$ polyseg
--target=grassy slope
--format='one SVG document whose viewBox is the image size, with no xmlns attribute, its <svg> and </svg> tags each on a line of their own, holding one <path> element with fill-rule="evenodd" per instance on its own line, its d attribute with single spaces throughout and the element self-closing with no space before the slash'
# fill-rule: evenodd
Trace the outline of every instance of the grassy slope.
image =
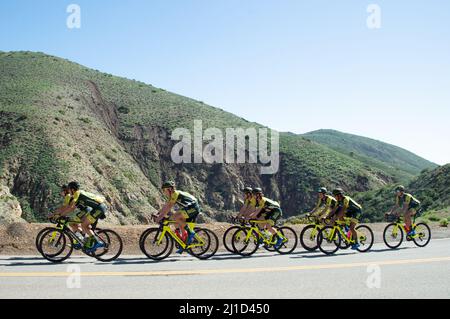
<svg viewBox="0 0 450 319">
<path fill-rule="evenodd" d="M 351 156 L 369 165 L 380 169 L 396 177 L 400 181 L 405 182 L 410 180 L 424 169 L 435 168 L 438 166 L 410 152 L 399 147 L 372 139 L 355 135 L 340 132 L 332 130 L 319 130 L 302 135 L 307 138 L 332 148 L 346 155 L 351 154 Z"/>
<path fill-rule="evenodd" d="M 203 119 L 203 127 L 257 127 L 261 126 L 214 107 L 137 81 L 117 77 L 81 66 L 66 60 L 40 53 L 22 52 L 2 52 L 0 56 L 0 110 L 9 116 L 3 118 L 4 125 L 0 127 L 0 134 L 9 135 L 13 142 L 0 151 L 0 170 L 14 158 L 23 163 L 34 180 L 39 180 L 44 188 L 54 196 L 57 184 L 72 178 L 83 180 L 87 186 L 100 192 L 107 192 L 111 194 L 109 201 L 114 202 L 119 212 L 118 222 L 136 221 L 136 214 L 151 211 L 161 200 L 156 185 L 147 179 L 136 163 L 113 136 L 110 131 L 88 107 L 83 99 L 91 95 L 86 81 L 95 82 L 105 100 L 115 105 L 119 112 L 119 133 L 124 139 L 131 138 L 135 125 L 160 126 L 170 130 L 179 127 L 192 127 L 194 119 Z M 319 184 L 342 185 L 351 190 L 365 190 L 382 186 L 390 174 L 378 168 L 371 168 L 365 163 L 298 136 L 281 133 L 281 155 L 284 191 L 310 191 Z M 7 125 L 14 122 L 14 131 Z M 30 198 L 22 198 L 24 203 Z M 158 165 L 155 158 L 155 171 Z M 7 174 L 8 168 L 2 172 Z"/>
</svg>

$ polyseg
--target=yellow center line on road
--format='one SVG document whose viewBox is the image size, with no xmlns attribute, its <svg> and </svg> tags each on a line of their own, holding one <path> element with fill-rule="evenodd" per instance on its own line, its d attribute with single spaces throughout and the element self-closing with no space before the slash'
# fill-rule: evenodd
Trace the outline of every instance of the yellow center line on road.
<svg viewBox="0 0 450 319">
<path fill-rule="evenodd" d="M 339 269 L 365 267 L 372 265 L 384 266 L 391 265 L 405 265 L 440 262 L 450 262 L 450 257 L 438 257 L 436 258 L 417 259 L 405 260 L 392 260 L 354 263 L 338 264 L 305 265 L 301 266 L 277 267 L 253 268 L 209 269 L 187 270 L 159 271 L 134 271 L 112 272 L 80 272 L 79 275 L 85 277 L 109 277 L 132 276 L 170 276 L 193 275 L 206 275 L 217 274 L 240 273 L 282 272 L 289 271 L 333 269 Z M 0 272 L 0 277 L 65 277 L 75 274 L 72 272 L 67 272 Z"/>
</svg>

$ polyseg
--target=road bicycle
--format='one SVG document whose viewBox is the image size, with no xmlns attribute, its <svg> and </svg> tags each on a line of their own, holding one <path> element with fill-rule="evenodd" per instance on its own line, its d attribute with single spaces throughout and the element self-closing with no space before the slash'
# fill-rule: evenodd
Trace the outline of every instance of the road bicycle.
<svg viewBox="0 0 450 319">
<path fill-rule="evenodd" d="M 293 229 L 285 226 L 277 228 L 276 229 L 283 239 L 282 244 L 278 247 L 274 247 L 279 237 L 277 234 L 273 235 L 263 229 L 263 224 L 267 224 L 267 220 L 249 220 L 247 225 L 242 226 L 234 232 L 232 239 L 232 243 L 233 251 L 239 255 L 247 257 L 253 255 L 262 244 L 267 249 L 272 249 L 283 255 L 292 253 L 296 249 L 298 241 L 297 235 Z"/>
<path fill-rule="evenodd" d="M 232 253 L 237 253 L 234 249 L 232 245 L 232 241 L 234 233 L 238 230 L 242 229 L 242 227 L 248 226 L 250 225 L 246 219 L 242 218 L 236 218 L 232 217 L 230 220 L 231 224 L 232 223 L 236 225 L 232 226 L 226 230 L 223 236 L 223 243 L 226 250 Z M 271 245 L 264 244 L 263 246 L 267 251 L 274 252 L 275 248 Z M 278 229 L 278 228 L 277 224 L 272 227 L 276 230 Z"/>
<path fill-rule="evenodd" d="M 394 221 L 386 226 L 383 233 L 383 238 L 384 242 L 389 248 L 394 249 L 398 248 L 402 243 L 407 232 L 401 216 L 387 215 L 385 220 L 390 221 L 389 216 L 394 217 Z M 415 223 L 416 218 L 420 216 L 423 211 L 419 210 L 414 216 L 412 225 L 412 229 L 415 231 L 415 235 L 411 236 L 406 236 L 408 241 L 413 241 L 415 245 L 422 248 L 427 246 L 430 241 L 432 236 L 430 227 L 425 223 Z"/>
<path fill-rule="evenodd" d="M 69 225 L 75 223 L 70 221 L 68 217 L 59 217 L 50 221 L 57 225 L 54 227 L 46 227 L 40 232 L 36 238 L 36 245 L 37 249 L 44 258 L 54 263 L 58 263 L 62 262 L 70 257 L 74 249 L 79 250 L 85 254 L 103 262 L 109 262 L 118 258 L 122 252 L 123 248 L 123 243 L 121 238 L 115 231 L 108 229 L 97 229 L 97 222 L 91 226 L 93 231 L 98 239 L 102 241 L 106 246 L 99 248 L 92 253 L 86 246 L 87 238 L 78 238 L 74 232 L 70 229 Z M 79 245 L 81 248 L 74 248 Z"/>
<path fill-rule="evenodd" d="M 168 257 L 172 253 L 174 246 L 181 248 L 193 256 L 202 260 L 210 258 L 217 252 L 219 244 L 219 240 L 216 234 L 211 230 L 204 228 L 195 227 L 195 223 L 187 223 L 188 227 L 195 232 L 195 236 L 193 242 L 188 245 L 173 231 L 171 227 L 176 221 L 165 218 L 160 223 L 159 227 L 155 227 L 145 230 L 140 239 L 140 247 L 143 253 L 149 258 L 155 260 L 162 260 Z"/>
<path fill-rule="evenodd" d="M 327 255 L 331 255 L 335 253 L 340 249 L 346 249 L 356 242 L 352 238 L 352 234 L 350 230 L 351 218 L 344 217 L 344 220 L 336 220 L 332 226 L 324 226 L 320 231 L 317 237 L 317 243 L 320 250 Z M 356 249 L 360 252 L 367 252 L 372 248 L 374 241 L 374 237 L 372 229 L 365 225 L 358 225 L 356 229 L 359 247 Z"/>
</svg>

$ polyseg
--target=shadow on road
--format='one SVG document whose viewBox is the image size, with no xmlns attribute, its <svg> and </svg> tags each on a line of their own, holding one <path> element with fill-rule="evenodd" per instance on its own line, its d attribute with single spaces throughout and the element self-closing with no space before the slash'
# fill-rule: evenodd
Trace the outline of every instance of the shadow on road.
<svg viewBox="0 0 450 319">
<path fill-rule="evenodd" d="M 320 252 L 316 252 L 316 254 L 314 255 L 310 255 L 311 253 L 310 251 L 310 254 L 306 255 L 295 256 L 289 257 L 293 259 L 306 258 L 310 259 L 319 258 L 338 257 L 340 256 L 353 255 L 357 253 L 355 252 L 340 253 L 331 255 L 326 255 Z"/>
</svg>

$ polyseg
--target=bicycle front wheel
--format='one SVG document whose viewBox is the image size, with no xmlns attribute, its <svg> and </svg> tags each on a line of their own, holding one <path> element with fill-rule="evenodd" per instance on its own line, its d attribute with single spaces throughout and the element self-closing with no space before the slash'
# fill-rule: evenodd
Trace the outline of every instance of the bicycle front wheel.
<svg viewBox="0 0 450 319">
<path fill-rule="evenodd" d="M 226 250 L 232 253 L 236 253 L 233 248 L 232 243 L 233 234 L 239 229 L 241 229 L 241 227 L 237 226 L 232 226 L 226 230 L 223 236 L 223 244 Z"/>
<path fill-rule="evenodd" d="M 299 236 L 301 245 L 305 250 L 310 251 L 312 252 L 317 250 L 318 248 L 317 239 L 318 233 L 319 235 L 320 229 L 315 225 L 309 225 L 304 228 L 303 229 Z"/>
<path fill-rule="evenodd" d="M 402 243 L 404 238 L 404 234 L 402 229 L 399 225 L 395 223 L 391 223 L 385 227 L 383 234 L 383 239 L 386 246 L 392 249 L 395 249 L 399 247 Z"/>
<path fill-rule="evenodd" d="M 325 254 L 327 255 L 331 255 L 337 252 L 339 249 L 341 242 L 341 237 L 338 231 L 332 226 L 326 226 L 319 232 L 318 241 L 318 246 L 321 251 Z"/>
<path fill-rule="evenodd" d="M 252 255 L 256 252 L 259 247 L 259 240 L 260 238 L 257 232 L 253 230 L 243 229 L 238 229 L 233 235 L 232 242 L 232 246 L 236 253 L 240 254 L 239 255 L 247 257 Z"/>
<path fill-rule="evenodd" d="M 145 232 L 145 234 L 142 239 L 142 249 L 145 255 L 149 258 L 155 260 L 161 260 L 167 258 L 171 253 L 173 249 L 173 241 L 167 233 L 162 237 L 161 236 L 162 234 L 160 228 L 152 228 Z"/>
<path fill-rule="evenodd" d="M 105 262 L 109 262 L 114 260 L 118 258 L 122 252 L 123 248 L 123 243 L 121 237 L 115 232 L 111 230 L 105 229 L 97 232 L 98 237 L 105 245 L 105 247 L 97 249 L 93 255 L 93 257 L 100 261 Z"/>
<path fill-rule="evenodd" d="M 368 226 L 364 225 L 361 225 L 357 227 L 356 228 L 359 246 L 357 250 L 360 252 L 364 253 L 369 251 L 372 247 L 374 242 L 374 238 L 373 231 Z"/>
<path fill-rule="evenodd" d="M 414 243 L 419 247 L 424 247 L 428 245 L 431 239 L 431 230 L 429 226 L 424 223 L 420 223 L 416 225 L 415 229 L 416 235 L 413 239 Z"/>
<path fill-rule="evenodd" d="M 49 261 L 56 263 L 60 263 L 69 258 L 72 253 L 73 249 L 72 245 L 70 243 L 71 239 L 63 230 L 57 229 L 52 229 L 50 228 L 41 234 L 38 245 L 38 249 L 42 256 Z"/>
</svg>

